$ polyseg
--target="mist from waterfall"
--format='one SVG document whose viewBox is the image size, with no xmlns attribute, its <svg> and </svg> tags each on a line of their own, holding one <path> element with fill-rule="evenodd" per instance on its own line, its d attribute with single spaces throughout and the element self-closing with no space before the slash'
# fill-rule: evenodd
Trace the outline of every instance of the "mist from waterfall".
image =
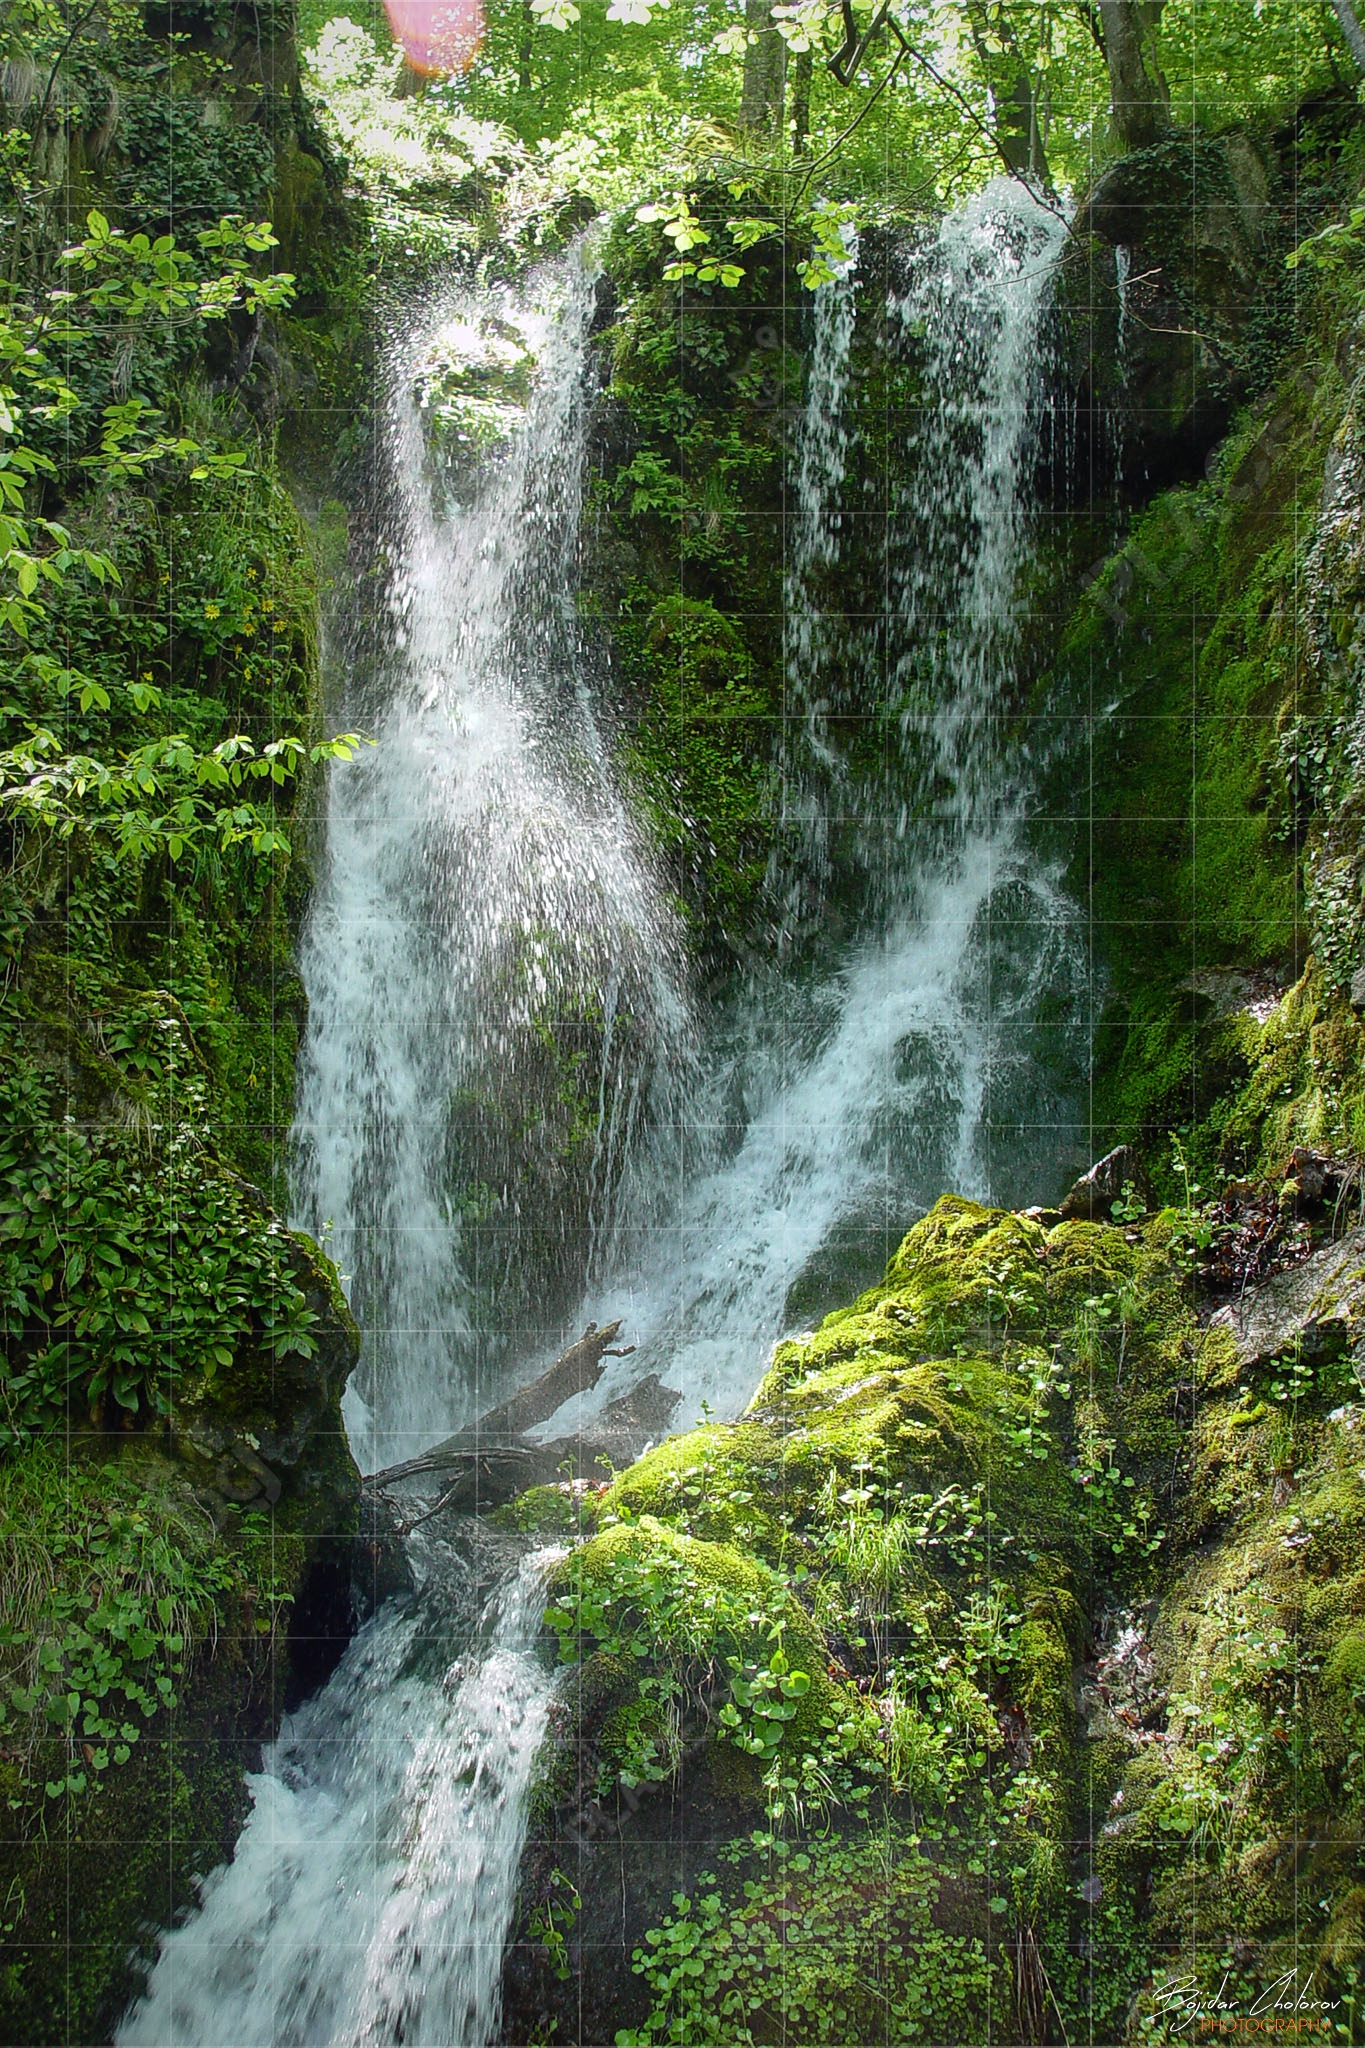
<svg viewBox="0 0 1365 2048">
<path fill-rule="evenodd" d="M 870 1283 L 914 1217 L 946 1189 L 983 1199 L 1035 1200 L 1049 1162 L 1074 1150 L 1076 1056 L 1088 1039 L 1088 980 L 1077 922 L 1060 880 L 1026 845 L 1027 748 L 1007 762 L 1002 744 L 1018 634 L 1017 604 L 1047 387 L 1041 328 L 1065 224 L 1014 181 L 999 180 L 908 255 L 886 305 L 887 346 L 914 352 L 922 397 L 905 425 L 907 481 L 884 519 L 882 614 L 849 618 L 821 606 L 840 594 L 841 547 L 857 522 L 840 509 L 853 488 L 848 407 L 857 292 L 855 247 L 842 275 L 817 292 L 809 383 L 792 466 L 794 514 L 787 589 L 788 727 L 785 815 L 800 826 L 790 905 L 830 899 L 832 819 L 843 817 L 848 858 L 866 865 L 873 912 L 829 972 L 804 976 L 757 967 L 741 997 L 728 1060 L 713 1077 L 715 1116 L 727 1125 L 728 1150 L 679 1186 L 669 1225 L 589 1299 L 590 1313 L 625 1315 L 639 1353 L 553 1421 L 558 1433 L 620 1391 L 630 1376 L 653 1369 L 682 1396 L 675 1427 L 708 1408 L 725 1417 L 744 1407 L 775 1339 Z M 861 785 L 835 739 L 837 719 L 884 696 L 896 707 L 891 762 Z"/>
</svg>

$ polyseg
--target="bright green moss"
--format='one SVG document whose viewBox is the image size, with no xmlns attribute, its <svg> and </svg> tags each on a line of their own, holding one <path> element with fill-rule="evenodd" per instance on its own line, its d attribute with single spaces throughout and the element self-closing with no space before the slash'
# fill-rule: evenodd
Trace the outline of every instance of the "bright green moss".
<svg viewBox="0 0 1365 2048">
<path fill-rule="evenodd" d="M 1300 1144 L 1350 1156 L 1365 1150 L 1365 1026 L 1340 991 L 1329 988 L 1322 970 L 1311 960 L 1303 974 L 1260 1023 L 1250 1018 L 1235 1020 L 1244 1080 L 1213 1108 L 1208 1119 L 1211 1137 L 1227 1156 L 1271 1176 L 1281 1170 L 1290 1151 Z"/>
<path fill-rule="evenodd" d="M 1168 1216 L 1131 1227 L 1037 1221 L 946 1197 L 906 1235 L 881 1282 L 810 1335 L 782 1344 L 748 1414 L 734 1425 L 707 1424 L 655 1448 L 614 1482 L 600 1504 L 605 1526 L 560 1572 L 564 1648 L 605 1644 L 620 1681 L 596 1712 L 572 1713 L 555 1753 L 575 1742 L 604 1782 L 653 1776 L 687 1796 L 675 1762 L 697 1730 L 713 1725 L 730 1669 L 758 1669 L 778 1617 L 788 1657 L 814 1680 L 767 1767 L 753 1759 L 745 1790 L 806 1853 L 812 1810 L 848 1845 L 865 1811 L 894 1829 L 910 1814 L 942 1851 L 932 1926 L 952 1935 L 990 1865 L 987 1927 L 999 1943 L 1052 1944 L 1045 1967 L 1059 1987 L 1069 1981 L 1074 1848 L 1089 1761 L 1077 1727 L 1075 1672 L 1097 1610 L 1150 1591 L 1164 1542 L 1155 1491 L 1184 1467 L 1171 1399 L 1201 1341 Z M 926 1922 L 924 1946 L 895 1979 L 907 2016 L 929 1991 L 920 1966 L 936 1950 Z M 1130 1915 L 1124 1980 L 1128 1996 L 1144 1950 Z M 589 1686 L 601 1652 L 580 1668 Z M 743 1868 L 749 1844 L 731 1847 Z"/>
<path fill-rule="evenodd" d="M 1336 1695 L 1340 1707 L 1355 1708 L 1365 1696 L 1365 1631 L 1350 1630 L 1336 1641 L 1324 1665 L 1322 1676 L 1324 1691 L 1330 1695 Z"/>
<path fill-rule="evenodd" d="M 600 1503 L 600 1517 L 652 1515 L 663 1520 L 685 1516 L 689 1529 L 712 1541 L 740 1540 L 759 1554 L 772 1557 L 780 1553 L 783 1540 L 782 1514 L 791 1512 L 784 1480 L 782 1442 L 765 1424 L 745 1423 L 738 1426 L 708 1425 L 663 1441 L 616 1479 Z"/>
<path fill-rule="evenodd" d="M 1316 1996 L 1353 2000 L 1358 1850 L 1365 1813 L 1361 1696 L 1365 1689 L 1365 1575 L 1358 1569 L 1365 1538 L 1365 1486 L 1354 1466 L 1342 1467 L 1340 1423 L 1311 1424 L 1292 1459 L 1279 1452 L 1265 1423 L 1234 1433 L 1241 1462 L 1222 1473 L 1225 1524 L 1218 1544 L 1196 1551 L 1163 1592 L 1155 1639 L 1168 1733 L 1163 1743 L 1126 1734 L 1128 1753 L 1103 1834 L 1100 1861 L 1105 1883 L 1120 1899 L 1151 1891 L 1151 1937 L 1160 1948 L 1170 1944 L 1207 1989 L 1232 1968 L 1235 1993 L 1249 2007 L 1287 1970 L 1320 1971 Z"/>
<path fill-rule="evenodd" d="M 1096 749 L 1072 880 L 1096 921 L 1113 991 L 1098 1036 L 1098 1118 L 1119 1136 L 1156 1138 L 1203 1115 L 1246 1077 L 1246 1049 L 1239 1023 L 1227 1015 L 1208 976 L 1221 968 L 1285 968 L 1299 945 L 1295 796 L 1282 742 L 1286 719 L 1306 702 L 1299 601 L 1305 553 L 1314 532 L 1326 454 L 1341 415 L 1342 385 L 1330 367 L 1298 363 L 1226 444 L 1213 482 L 1167 494 L 1142 515 L 1071 621 L 1050 686 L 1064 696 L 1081 686 L 1113 706 L 1095 729 Z"/>
<path fill-rule="evenodd" d="M 720 1676 L 729 1668 L 767 1669 L 777 1643 L 789 1667 L 808 1681 L 792 1698 L 796 1709 L 782 1736 L 784 1749 L 819 1744 L 822 1728 L 848 1709 L 848 1697 L 826 1674 L 827 1652 L 818 1628 L 772 1572 L 731 1545 L 706 1542 L 648 1518 L 606 1529 L 574 1552 L 552 1581 L 551 1600 L 570 1618 L 565 1643 L 575 1642 L 574 1627 L 601 1638 L 603 1628 L 611 1631 L 604 1647 L 613 1655 L 625 1644 L 651 1646 L 680 1670 L 694 1665 Z"/>
</svg>

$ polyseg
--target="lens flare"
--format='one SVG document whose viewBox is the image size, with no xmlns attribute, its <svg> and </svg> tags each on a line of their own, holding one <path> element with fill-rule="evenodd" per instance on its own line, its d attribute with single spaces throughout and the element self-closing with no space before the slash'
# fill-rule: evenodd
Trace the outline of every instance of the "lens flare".
<svg viewBox="0 0 1365 2048">
<path fill-rule="evenodd" d="M 446 76 L 468 70 L 484 38 L 483 0 L 384 0 L 391 31 L 402 46 L 412 69 L 425 76 Z"/>
</svg>

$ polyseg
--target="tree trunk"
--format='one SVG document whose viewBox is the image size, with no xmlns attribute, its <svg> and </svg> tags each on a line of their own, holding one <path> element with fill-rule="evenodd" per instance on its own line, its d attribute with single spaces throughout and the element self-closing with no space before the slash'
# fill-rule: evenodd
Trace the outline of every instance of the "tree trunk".
<svg viewBox="0 0 1365 2048">
<path fill-rule="evenodd" d="M 746 25 L 750 38 L 745 55 L 740 118 L 741 126 L 752 133 L 772 136 L 780 133 L 783 117 L 787 45 L 773 24 L 771 12 L 772 0 L 746 0 Z"/>
<path fill-rule="evenodd" d="M 1332 0 L 1333 8 L 1341 27 L 1344 38 L 1358 67 L 1365 73 L 1365 34 L 1351 0 Z"/>
<path fill-rule="evenodd" d="M 795 157 L 803 154 L 809 131 L 810 104 L 813 70 L 813 52 L 809 49 L 797 54 L 792 69 L 792 147 Z"/>
<path fill-rule="evenodd" d="M 967 12 L 974 44 L 990 91 L 995 144 L 1010 173 L 1051 191 L 1051 178 L 1043 143 L 1039 113 L 1037 83 L 1016 42 L 1003 13 L 986 7 L 985 0 L 969 0 Z"/>
<path fill-rule="evenodd" d="M 1110 84 L 1112 118 L 1124 150 L 1138 150 L 1152 146 L 1171 127 L 1169 90 L 1158 63 L 1156 37 L 1164 0 L 1099 0 L 1106 62 Z"/>
<path fill-rule="evenodd" d="M 535 20 L 530 0 L 523 0 L 518 49 L 518 71 L 517 92 L 524 98 L 530 94 L 532 82 L 533 33 Z"/>
</svg>

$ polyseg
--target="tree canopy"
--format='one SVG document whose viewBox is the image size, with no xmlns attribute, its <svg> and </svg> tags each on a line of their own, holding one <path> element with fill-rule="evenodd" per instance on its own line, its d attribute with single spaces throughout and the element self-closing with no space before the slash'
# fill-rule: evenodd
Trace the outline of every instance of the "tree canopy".
<svg viewBox="0 0 1365 2048">
<path fill-rule="evenodd" d="M 728 171 L 817 186 L 826 195 L 896 202 L 949 199 L 1005 168 L 1060 190 L 1080 188 L 1104 157 L 1152 142 L 1167 127 L 1211 129 L 1287 110 L 1307 93 L 1356 80 L 1349 0 L 1248 0 L 1236 7 L 1209 8 L 1198 0 L 875 0 L 499 0 L 486 0 L 486 37 L 467 75 L 428 87 L 431 96 L 483 121 L 497 121 L 541 157 L 601 187 L 612 185 L 627 165 L 637 174 L 715 156 Z M 381 6 L 304 0 L 305 36 L 340 12 L 358 18 L 382 48 L 388 39 Z"/>
</svg>

